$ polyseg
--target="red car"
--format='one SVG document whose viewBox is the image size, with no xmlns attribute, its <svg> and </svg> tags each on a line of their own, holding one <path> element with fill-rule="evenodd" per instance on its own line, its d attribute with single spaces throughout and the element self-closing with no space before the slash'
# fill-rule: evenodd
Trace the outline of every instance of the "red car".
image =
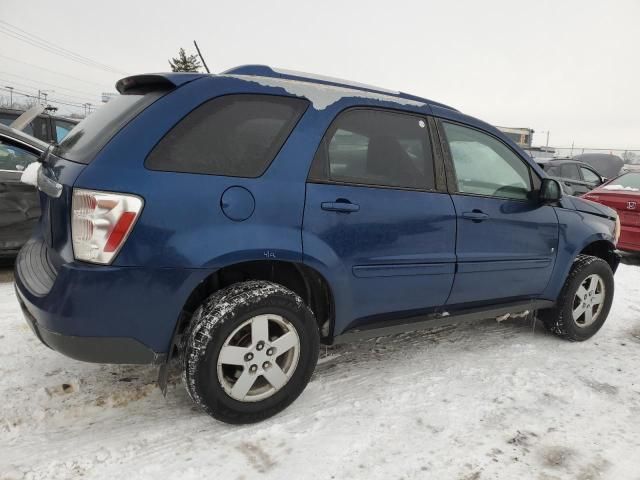
<svg viewBox="0 0 640 480">
<path fill-rule="evenodd" d="M 621 226 L 621 235 L 617 245 L 618 249 L 628 251 L 640 252 L 640 172 L 628 172 L 610 181 L 583 195 L 583 198 L 600 203 L 615 209 L 618 213 Z"/>
</svg>

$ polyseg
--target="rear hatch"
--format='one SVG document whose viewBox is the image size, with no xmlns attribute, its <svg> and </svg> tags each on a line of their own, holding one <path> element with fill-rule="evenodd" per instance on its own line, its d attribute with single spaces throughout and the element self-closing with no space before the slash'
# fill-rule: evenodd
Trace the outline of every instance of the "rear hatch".
<svg viewBox="0 0 640 480">
<path fill-rule="evenodd" d="M 42 216 L 40 226 L 43 240 L 52 251 L 55 263 L 64 263 L 74 260 L 71 238 L 71 211 L 73 186 L 80 174 L 98 155 L 105 146 L 117 133 L 146 108 L 176 86 L 199 77 L 179 78 L 180 81 L 172 81 L 171 75 L 145 75 L 143 76 L 129 77 L 120 81 L 117 86 L 122 95 L 116 96 L 74 127 L 61 142 L 48 150 L 40 159 L 42 166 L 39 173 L 38 184 L 41 194 Z"/>
</svg>

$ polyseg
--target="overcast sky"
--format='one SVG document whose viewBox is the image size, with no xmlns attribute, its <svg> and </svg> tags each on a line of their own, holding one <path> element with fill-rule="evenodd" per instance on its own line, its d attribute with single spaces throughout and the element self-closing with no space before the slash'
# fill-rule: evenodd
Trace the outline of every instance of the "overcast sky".
<svg viewBox="0 0 640 480">
<path fill-rule="evenodd" d="M 258 63 L 340 77 L 407 92 L 441 101 L 495 125 L 535 128 L 534 143 L 544 144 L 547 129 L 550 133 L 550 145 L 640 149 L 640 0 L 510 1 L 505 0 L 433 1 L 285 1 L 167 2 L 145 0 L 109 1 L 0 0 L 0 20 L 76 53 L 129 74 L 169 70 L 168 60 L 182 46 L 191 51 L 193 38 L 197 40 L 213 73 L 236 65 Z M 123 75 L 74 62 L 6 35 L 8 24 L 0 23 L 0 86 L 9 85 L 25 93 L 49 88 L 49 98 L 75 103 L 98 102 L 101 91 L 113 91 L 113 83 Z"/>
</svg>

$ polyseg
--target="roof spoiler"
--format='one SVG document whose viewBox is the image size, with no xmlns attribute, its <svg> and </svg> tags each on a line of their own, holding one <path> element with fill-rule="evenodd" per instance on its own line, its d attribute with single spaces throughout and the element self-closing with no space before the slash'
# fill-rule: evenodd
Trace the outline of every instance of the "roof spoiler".
<svg viewBox="0 0 640 480">
<path fill-rule="evenodd" d="M 205 76 L 204 74 L 194 73 L 176 73 L 161 73 L 136 75 L 123 78 L 116 83 L 116 89 L 121 94 L 127 94 L 146 93 L 151 91 L 164 90 L 171 90 L 192 81 Z"/>
</svg>

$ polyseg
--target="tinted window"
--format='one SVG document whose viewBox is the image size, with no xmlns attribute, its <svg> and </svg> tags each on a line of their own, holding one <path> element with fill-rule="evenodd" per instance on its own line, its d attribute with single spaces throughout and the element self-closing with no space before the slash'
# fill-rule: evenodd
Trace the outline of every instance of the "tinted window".
<svg viewBox="0 0 640 480">
<path fill-rule="evenodd" d="M 508 147 L 498 140 L 477 130 L 454 124 L 444 123 L 444 128 L 449 145 L 457 179 L 458 192 L 518 199 L 526 199 L 528 194 L 531 190 L 530 168 L 512 151 Z"/>
<path fill-rule="evenodd" d="M 10 145 L 0 143 L 0 170 L 19 171 L 23 171 L 27 165 L 37 160 L 37 156 L 20 148 Z"/>
<path fill-rule="evenodd" d="M 166 92 L 157 91 L 142 95 L 134 94 L 118 95 L 114 97 L 106 104 L 100 107 L 75 126 L 56 148 L 55 154 L 73 161 L 84 163 L 90 163 L 96 155 L 116 133 L 143 110 Z"/>
<path fill-rule="evenodd" d="M 585 167 L 580 167 L 580 168 L 584 181 L 594 184 L 601 184 L 601 177 L 591 170 Z"/>
<path fill-rule="evenodd" d="M 409 188 L 434 189 L 433 161 L 426 120 L 416 116 L 378 110 L 356 109 L 347 111 L 338 117 L 328 131 L 316 155 L 310 178 L 315 179 L 328 179 L 333 181 L 360 184 Z"/>
<path fill-rule="evenodd" d="M 547 166 L 546 165 L 545 170 L 549 176 L 561 177 L 561 170 L 560 166 Z"/>
<path fill-rule="evenodd" d="M 579 175 L 577 167 L 575 164 L 568 163 L 560 165 L 561 177 L 575 180 L 579 180 L 581 179 Z"/>
<path fill-rule="evenodd" d="M 298 98 L 263 95 L 228 95 L 208 101 L 190 113 L 171 129 L 148 156 L 145 165 L 149 168 L 155 170 L 248 177 L 258 177 L 265 171 L 288 137 L 308 105 L 308 101 Z"/>
</svg>

